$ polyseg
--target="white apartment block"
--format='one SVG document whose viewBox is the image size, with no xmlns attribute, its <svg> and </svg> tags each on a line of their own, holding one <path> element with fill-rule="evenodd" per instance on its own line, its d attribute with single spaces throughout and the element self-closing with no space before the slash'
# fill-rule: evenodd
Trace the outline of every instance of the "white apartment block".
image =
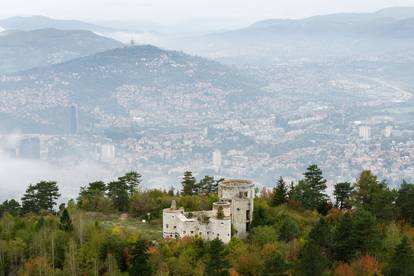
<svg viewBox="0 0 414 276">
<path fill-rule="evenodd" d="M 366 140 L 370 139 L 371 133 L 371 128 L 368 126 L 359 126 L 359 137 L 365 140 Z"/>
</svg>

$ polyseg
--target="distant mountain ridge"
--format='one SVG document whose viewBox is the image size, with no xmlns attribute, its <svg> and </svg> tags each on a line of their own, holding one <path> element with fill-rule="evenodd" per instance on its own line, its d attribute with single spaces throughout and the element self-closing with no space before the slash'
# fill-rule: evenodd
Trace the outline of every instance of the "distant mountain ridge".
<svg viewBox="0 0 414 276">
<path fill-rule="evenodd" d="M 130 46 L 113 49 L 43 68 L 35 68 L 21 73 L 23 74 L 41 76 L 48 76 L 52 71 L 58 74 L 75 73 L 82 76 L 81 82 L 89 78 L 99 78 L 103 80 L 110 77 L 115 83 L 109 86 L 114 86 L 125 81 L 141 84 L 157 86 L 161 87 L 167 83 L 172 83 L 176 82 L 185 83 L 190 83 L 195 80 L 198 81 L 209 81 L 223 88 L 235 88 L 244 86 L 239 81 L 231 78 L 235 76 L 230 68 L 217 62 L 208 60 L 200 57 L 188 55 L 182 52 L 164 50 L 160 48 L 150 45 L 142 45 L 138 46 Z M 98 74 L 95 69 L 102 68 L 102 72 Z"/>
<path fill-rule="evenodd" d="M 29 69 L 34 67 L 45 66 L 62 62 L 114 48 L 122 47 L 123 44 L 115 40 L 100 36 L 89 31 L 81 30 L 40 29 L 31 31 L 6 31 L 0 38 L 0 73 L 9 73 Z"/>
<path fill-rule="evenodd" d="M 414 41 L 414 8 L 390 8 L 371 13 L 350 13 L 322 15 L 301 19 L 271 19 L 257 22 L 245 28 L 225 32 L 215 33 L 201 37 L 188 39 L 181 42 L 176 41 L 176 49 L 182 46 L 184 50 L 215 58 L 227 58 L 232 57 L 236 60 L 242 61 L 250 57 L 261 58 L 268 61 L 270 57 L 275 59 L 294 58 L 318 59 L 326 57 L 342 57 L 376 55 L 408 49 Z"/>
<path fill-rule="evenodd" d="M 27 17 L 17 16 L 0 20 L 0 27 L 1 27 L 7 30 L 24 30 L 29 31 L 39 29 L 46 29 L 51 28 L 63 30 L 85 30 L 97 32 L 108 31 L 111 29 L 97 25 L 77 20 L 65 20 L 55 19 L 43 16 L 31 16 Z"/>
<path fill-rule="evenodd" d="M 339 34 L 349 33 L 356 34 L 377 35 L 388 34 L 388 32 L 397 28 L 401 22 L 410 21 L 410 19 L 414 19 L 414 8 L 406 10 L 407 9 L 392 8 L 394 9 L 386 9 L 373 13 L 349 13 L 315 16 L 303 19 L 289 20 L 272 19 L 258 22 L 246 28 L 234 32 L 253 31 L 270 31 L 274 34 L 285 32 L 289 32 L 296 33 L 313 31 L 314 32 L 342 32 Z"/>
<path fill-rule="evenodd" d="M 373 22 L 390 22 L 412 18 L 414 18 L 414 7 L 394 7 L 392 8 L 387 8 L 371 13 L 342 13 L 323 15 L 314 16 L 301 19 L 269 19 L 257 22 L 245 28 L 246 29 L 252 28 L 269 27 L 276 26 L 279 24 L 292 24 L 296 23 L 301 24 L 321 22 L 322 23 L 332 23 L 350 25 Z"/>
<path fill-rule="evenodd" d="M 373 13 L 375 16 L 384 17 L 388 17 L 393 18 L 397 20 L 402 20 L 410 18 L 414 18 L 414 7 L 393 7 L 389 8 L 385 8 Z"/>
<path fill-rule="evenodd" d="M 237 73 L 229 67 L 214 61 L 211 61 L 200 57 L 188 55 L 182 52 L 164 50 L 151 45 L 143 45 L 139 46 L 130 46 L 113 49 L 47 67 L 36 68 L 16 74 L 30 77 L 31 78 L 42 78 L 43 83 L 49 80 L 54 81 L 56 76 L 69 82 L 69 85 L 65 84 L 65 87 L 71 87 L 71 80 L 76 80 L 76 86 L 83 87 L 90 90 L 96 86 L 102 86 L 103 91 L 110 90 L 125 83 L 160 87 L 173 84 L 192 84 L 195 82 L 210 82 L 215 86 L 224 89 L 242 90 L 248 82 L 256 82 L 248 79 L 245 81 L 237 79 Z M 74 72 L 77 76 L 72 78 Z"/>
</svg>

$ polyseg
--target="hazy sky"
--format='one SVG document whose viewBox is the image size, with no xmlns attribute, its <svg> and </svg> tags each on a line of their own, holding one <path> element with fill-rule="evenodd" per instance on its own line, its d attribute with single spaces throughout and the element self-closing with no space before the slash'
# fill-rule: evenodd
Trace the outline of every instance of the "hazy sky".
<svg viewBox="0 0 414 276">
<path fill-rule="evenodd" d="M 0 0 L 0 17 L 5 17 L 17 15 L 43 15 L 58 18 L 73 18 L 92 21 L 105 19 L 112 20 L 145 21 L 164 23 L 175 21 L 185 21 L 195 19 L 205 19 L 214 18 L 248 22 L 268 18 L 295 18 L 337 12 L 365 12 L 393 6 L 414 6 L 414 0 Z"/>
</svg>

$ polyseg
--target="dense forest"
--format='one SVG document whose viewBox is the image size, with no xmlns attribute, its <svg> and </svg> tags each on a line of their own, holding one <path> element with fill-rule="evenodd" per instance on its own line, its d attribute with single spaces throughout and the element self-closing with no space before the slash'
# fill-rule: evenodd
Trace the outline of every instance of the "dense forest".
<svg viewBox="0 0 414 276">
<path fill-rule="evenodd" d="M 114 181 L 107 183 L 100 181 L 90 183 L 81 189 L 77 199 L 58 205 L 60 196 L 58 184 L 52 181 L 44 181 L 29 186 L 20 201 L 10 199 L 0 204 L 0 275 L 215 275 L 334 275 L 338 276 L 393 275 L 414 275 L 414 184 L 403 182 L 397 190 L 391 189 L 369 171 L 363 171 L 353 183 L 336 183 L 332 199 L 326 194 L 327 182 L 317 165 L 311 165 L 303 175 L 303 179 L 295 183 L 286 183 L 282 177 L 275 179 L 274 189 L 258 190 L 254 205 L 253 224 L 247 240 L 242 240 L 233 237 L 229 244 L 224 244 L 219 240 L 205 241 L 197 237 L 178 240 L 162 240 L 161 223 L 162 208 L 168 208 L 174 198 L 179 206 L 191 211 L 210 209 L 213 202 L 217 200 L 217 186 L 223 180 L 207 176 L 198 181 L 189 171 L 184 174 L 181 191 L 144 190 L 141 186 L 141 174 L 130 172 Z"/>
</svg>

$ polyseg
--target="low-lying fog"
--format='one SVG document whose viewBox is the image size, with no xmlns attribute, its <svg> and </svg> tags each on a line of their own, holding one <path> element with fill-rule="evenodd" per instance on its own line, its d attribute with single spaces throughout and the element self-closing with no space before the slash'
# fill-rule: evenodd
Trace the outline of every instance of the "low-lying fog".
<svg viewBox="0 0 414 276">
<path fill-rule="evenodd" d="M 98 180 L 102 180 L 106 181 L 112 178 L 111 171 L 106 169 L 101 165 L 94 161 L 88 160 L 76 161 L 78 162 L 68 160 L 67 165 L 64 167 L 48 162 L 40 160 L 22 159 L 13 157 L 9 150 L 13 149 L 20 139 L 19 135 L 15 134 L 3 138 L 1 141 L 0 154 L 0 202 L 11 198 L 20 199 L 29 184 L 34 184 L 40 181 L 45 180 L 57 181 L 59 185 L 63 200 L 70 198 L 76 198 L 80 187 L 92 181 Z"/>
</svg>

